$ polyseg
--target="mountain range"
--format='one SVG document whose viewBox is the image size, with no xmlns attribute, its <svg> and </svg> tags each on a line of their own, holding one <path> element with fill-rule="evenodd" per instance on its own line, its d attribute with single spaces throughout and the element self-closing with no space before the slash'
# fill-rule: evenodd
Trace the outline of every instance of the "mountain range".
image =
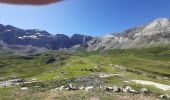
<svg viewBox="0 0 170 100">
<path fill-rule="evenodd" d="M 82 44 L 92 39 L 92 37 L 91 36 L 87 36 L 78 34 L 74 34 L 73 36 L 69 37 L 63 34 L 59 34 L 53 35 L 45 31 L 43 31 L 36 29 L 25 30 L 8 25 L 4 26 L 5 25 L 0 25 L 0 40 L 9 45 L 19 45 L 26 46 L 30 45 L 32 46 L 43 47 L 51 49 L 68 48 L 69 48 L 75 45 Z"/>
<path fill-rule="evenodd" d="M 99 37 L 95 37 L 78 34 L 75 34 L 70 37 L 63 34 L 59 34 L 53 35 L 45 31 L 40 30 L 36 29 L 32 29 L 26 30 L 14 27 L 15 26 L 8 25 L 4 25 L 0 24 L 0 41 L 1 47 L 4 47 L 4 45 L 13 46 L 19 46 L 34 47 L 51 49 L 55 50 L 62 49 L 67 48 L 65 49 L 72 48 L 77 48 L 82 47 L 88 50 L 88 51 L 100 49 L 99 48 L 105 49 L 114 48 L 126 49 L 129 48 L 139 48 L 153 45 L 162 44 L 169 44 L 170 42 L 170 19 L 166 18 L 159 18 L 147 24 L 132 28 L 119 33 L 115 33 L 107 34 L 103 36 Z"/>
<path fill-rule="evenodd" d="M 106 35 L 99 37 L 95 37 L 78 34 L 75 34 L 71 37 L 61 34 L 52 35 L 46 31 L 35 29 L 24 30 L 10 25 L 0 25 L 0 96 L 0 100 L 73 100 L 148 100 L 170 100 L 170 45 L 170 20 L 166 18 L 158 18 L 152 22 L 117 33 L 106 34 Z"/>
</svg>

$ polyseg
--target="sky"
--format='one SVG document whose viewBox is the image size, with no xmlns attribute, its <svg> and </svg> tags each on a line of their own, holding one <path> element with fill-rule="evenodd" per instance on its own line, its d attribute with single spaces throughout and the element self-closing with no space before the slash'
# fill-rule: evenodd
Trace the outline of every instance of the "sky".
<svg viewBox="0 0 170 100">
<path fill-rule="evenodd" d="M 24 5 L 24 6 L 4 4 L 0 4 L 0 24 L 8 25 L 12 25 L 24 29 L 36 29 L 45 30 L 52 34 L 65 34 L 70 36 L 75 33 L 96 36 L 101 36 L 108 33 L 122 32 L 123 30 L 144 24 L 148 23 L 157 18 L 170 18 L 170 0 L 65 0 L 65 1 L 48 5 L 42 6 L 29 6 Z"/>
</svg>

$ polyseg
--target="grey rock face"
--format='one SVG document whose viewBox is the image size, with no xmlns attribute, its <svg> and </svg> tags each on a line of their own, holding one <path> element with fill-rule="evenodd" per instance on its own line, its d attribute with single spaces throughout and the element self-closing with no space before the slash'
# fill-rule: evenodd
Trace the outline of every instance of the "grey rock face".
<svg viewBox="0 0 170 100">
<path fill-rule="evenodd" d="M 170 42 L 170 20 L 166 18 L 158 18 L 152 22 L 141 26 L 130 29 L 120 33 L 108 34 L 102 37 L 93 38 L 92 40 L 87 43 L 88 45 L 88 49 L 86 50 L 96 50 L 100 48 L 108 49 L 109 48 L 118 48 L 123 49 L 132 48 L 136 48 L 145 47 L 158 44 L 169 44 Z"/>
</svg>

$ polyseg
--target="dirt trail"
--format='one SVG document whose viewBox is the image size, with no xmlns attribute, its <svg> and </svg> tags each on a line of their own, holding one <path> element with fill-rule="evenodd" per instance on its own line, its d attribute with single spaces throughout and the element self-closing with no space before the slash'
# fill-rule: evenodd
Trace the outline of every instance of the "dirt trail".
<svg viewBox="0 0 170 100">
<path fill-rule="evenodd" d="M 170 90 L 170 85 L 163 84 L 150 81 L 140 80 L 130 80 L 133 82 L 144 85 L 151 85 L 163 90 Z"/>
</svg>

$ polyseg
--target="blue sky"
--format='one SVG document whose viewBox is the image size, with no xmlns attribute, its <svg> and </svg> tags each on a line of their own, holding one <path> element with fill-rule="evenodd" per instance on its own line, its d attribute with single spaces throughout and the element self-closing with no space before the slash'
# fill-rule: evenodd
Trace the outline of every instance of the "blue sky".
<svg viewBox="0 0 170 100">
<path fill-rule="evenodd" d="M 85 34 L 89 35 L 98 36 L 103 35 L 108 33 L 119 32 L 129 28 L 147 23 L 157 18 L 170 18 L 170 0 L 66 0 L 66 1 L 54 4 L 43 6 L 22 6 L 14 5 L 0 4 L 0 23 L 6 25 L 8 24 L 13 25 L 20 28 L 26 29 L 30 29 L 34 28 L 44 30 L 46 30 L 52 34 L 65 34 L 70 36 L 71 35 L 75 33 Z"/>
</svg>

